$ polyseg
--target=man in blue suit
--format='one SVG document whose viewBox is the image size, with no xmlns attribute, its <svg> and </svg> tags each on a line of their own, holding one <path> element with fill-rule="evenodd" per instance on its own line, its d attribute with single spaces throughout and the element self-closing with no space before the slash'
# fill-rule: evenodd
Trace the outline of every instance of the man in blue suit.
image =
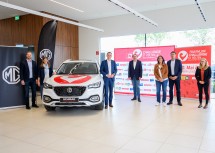
<svg viewBox="0 0 215 153">
<path fill-rule="evenodd" d="M 112 103 L 113 95 L 113 89 L 115 78 L 115 76 L 117 72 L 117 68 L 116 64 L 114 60 L 111 60 L 112 56 L 112 54 L 113 53 L 109 52 L 107 54 L 107 60 L 102 61 L 100 69 L 100 72 L 103 76 L 104 82 L 105 98 L 105 109 L 109 108 L 108 107 L 108 103 L 110 107 L 113 107 Z"/>
<path fill-rule="evenodd" d="M 133 60 L 129 62 L 128 73 L 128 79 L 132 80 L 132 81 L 134 96 L 131 100 L 137 100 L 138 98 L 138 102 L 141 102 L 140 95 L 140 81 L 142 77 L 142 65 L 141 61 L 137 60 L 137 55 L 135 54 L 132 55 Z"/>
<path fill-rule="evenodd" d="M 180 60 L 178 59 L 176 59 L 176 53 L 177 52 L 173 51 L 171 53 L 171 60 L 170 60 L 167 62 L 168 68 L 169 87 L 169 94 L 170 98 L 168 103 L 167 104 L 167 105 L 171 105 L 173 102 L 173 90 L 175 84 L 176 87 L 177 101 L 179 106 L 182 106 L 181 100 L 180 83 L 182 71 L 182 64 Z"/>
</svg>

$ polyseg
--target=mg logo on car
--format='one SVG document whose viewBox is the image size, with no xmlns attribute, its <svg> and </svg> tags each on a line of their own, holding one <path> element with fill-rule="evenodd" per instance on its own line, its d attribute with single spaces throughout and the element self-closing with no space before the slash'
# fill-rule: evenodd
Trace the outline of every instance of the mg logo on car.
<svg viewBox="0 0 215 153">
<path fill-rule="evenodd" d="M 40 51 L 40 56 L 41 60 L 43 57 L 47 57 L 49 61 L 52 57 L 52 52 L 48 49 L 42 49 L 44 50 Z"/>
<path fill-rule="evenodd" d="M 16 66 L 9 66 L 5 68 L 2 73 L 2 77 L 5 82 L 9 84 L 15 84 L 19 83 L 20 79 L 20 69 Z"/>
</svg>

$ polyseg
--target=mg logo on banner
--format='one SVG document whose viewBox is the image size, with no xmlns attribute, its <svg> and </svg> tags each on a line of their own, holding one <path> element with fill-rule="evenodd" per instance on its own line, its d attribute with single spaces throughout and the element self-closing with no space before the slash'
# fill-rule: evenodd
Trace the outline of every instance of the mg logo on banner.
<svg viewBox="0 0 215 153">
<path fill-rule="evenodd" d="M 15 84 L 19 83 L 20 79 L 20 69 L 16 66 L 9 66 L 5 68 L 2 73 L 2 77 L 5 82 L 9 84 Z"/>
<path fill-rule="evenodd" d="M 40 51 L 40 56 L 41 60 L 43 57 L 47 57 L 49 61 L 51 58 L 52 60 L 52 52 L 48 49 L 42 49 L 44 50 Z"/>
</svg>

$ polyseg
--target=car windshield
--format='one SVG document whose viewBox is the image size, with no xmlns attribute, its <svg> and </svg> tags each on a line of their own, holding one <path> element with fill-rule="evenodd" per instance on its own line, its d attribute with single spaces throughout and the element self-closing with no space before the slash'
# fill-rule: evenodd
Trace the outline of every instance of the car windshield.
<svg viewBox="0 0 215 153">
<path fill-rule="evenodd" d="M 63 63 L 60 67 L 57 72 L 57 74 L 98 74 L 98 70 L 97 65 L 96 63 L 84 62 L 78 62 L 74 63 Z"/>
</svg>

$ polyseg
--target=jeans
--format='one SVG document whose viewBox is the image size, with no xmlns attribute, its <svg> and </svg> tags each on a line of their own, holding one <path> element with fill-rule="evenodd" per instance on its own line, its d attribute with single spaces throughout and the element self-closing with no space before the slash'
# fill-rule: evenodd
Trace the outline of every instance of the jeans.
<svg viewBox="0 0 215 153">
<path fill-rule="evenodd" d="M 32 105 L 35 105 L 36 97 L 36 83 L 35 79 L 30 79 L 27 81 L 25 81 L 25 93 L 24 91 L 25 103 L 28 108 L 29 106 L 29 87 L 31 87 L 32 93 Z"/>
<path fill-rule="evenodd" d="M 199 94 L 199 100 L 200 104 L 202 104 L 202 100 L 203 88 L 204 90 L 204 91 L 206 99 L 206 104 L 208 104 L 209 98 L 209 83 L 202 84 L 198 83 L 197 82 Z"/>
<path fill-rule="evenodd" d="M 140 80 L 136 80 L 136 79 L 137 78 L 133 77 L 132 81 L 134 96 L 134 98 L 138 98 L 136 97 L 140 98 L 140 86 L 139 88 L 140 84 Z"/>
<path fill-rule="evenodd" d="M 114 80 L 110 78 L 106 78 L 104 81 L 104 85 L 105 95 L 105 105 L 108 105 L 108 102 L 110 106 L 112 103 L 113 96 L 113 92 Z"/>
<path fill-rule="evenodd" d="M 168 80 L 165 80 L 162 82 L 156 80 L 156 92 L 157 102 L 159 102 L 160 104 L 161 100 L 160 102 L 161 97 L 160 99 L 161 95 L 160 97 L 161 86 L 162 88 L 162 94 L 163 92 L 162 98 L 162 102 L 165 103 L 166 101 L 166 92 Z"/>
<path fill-rule="evenodd" d="M 180 80 L 179 79 L 175 80 L 173 80 L 169 79 L 169 94 L 170 98 L 169 102 L 171 102 L 172 104 L 173 100 L 173 92 L 174 84 L 176 86 L 176 90 L 177 100 L 178 103 L 181 103 L 181 99 L 180 84 Z"/>
</svg>

